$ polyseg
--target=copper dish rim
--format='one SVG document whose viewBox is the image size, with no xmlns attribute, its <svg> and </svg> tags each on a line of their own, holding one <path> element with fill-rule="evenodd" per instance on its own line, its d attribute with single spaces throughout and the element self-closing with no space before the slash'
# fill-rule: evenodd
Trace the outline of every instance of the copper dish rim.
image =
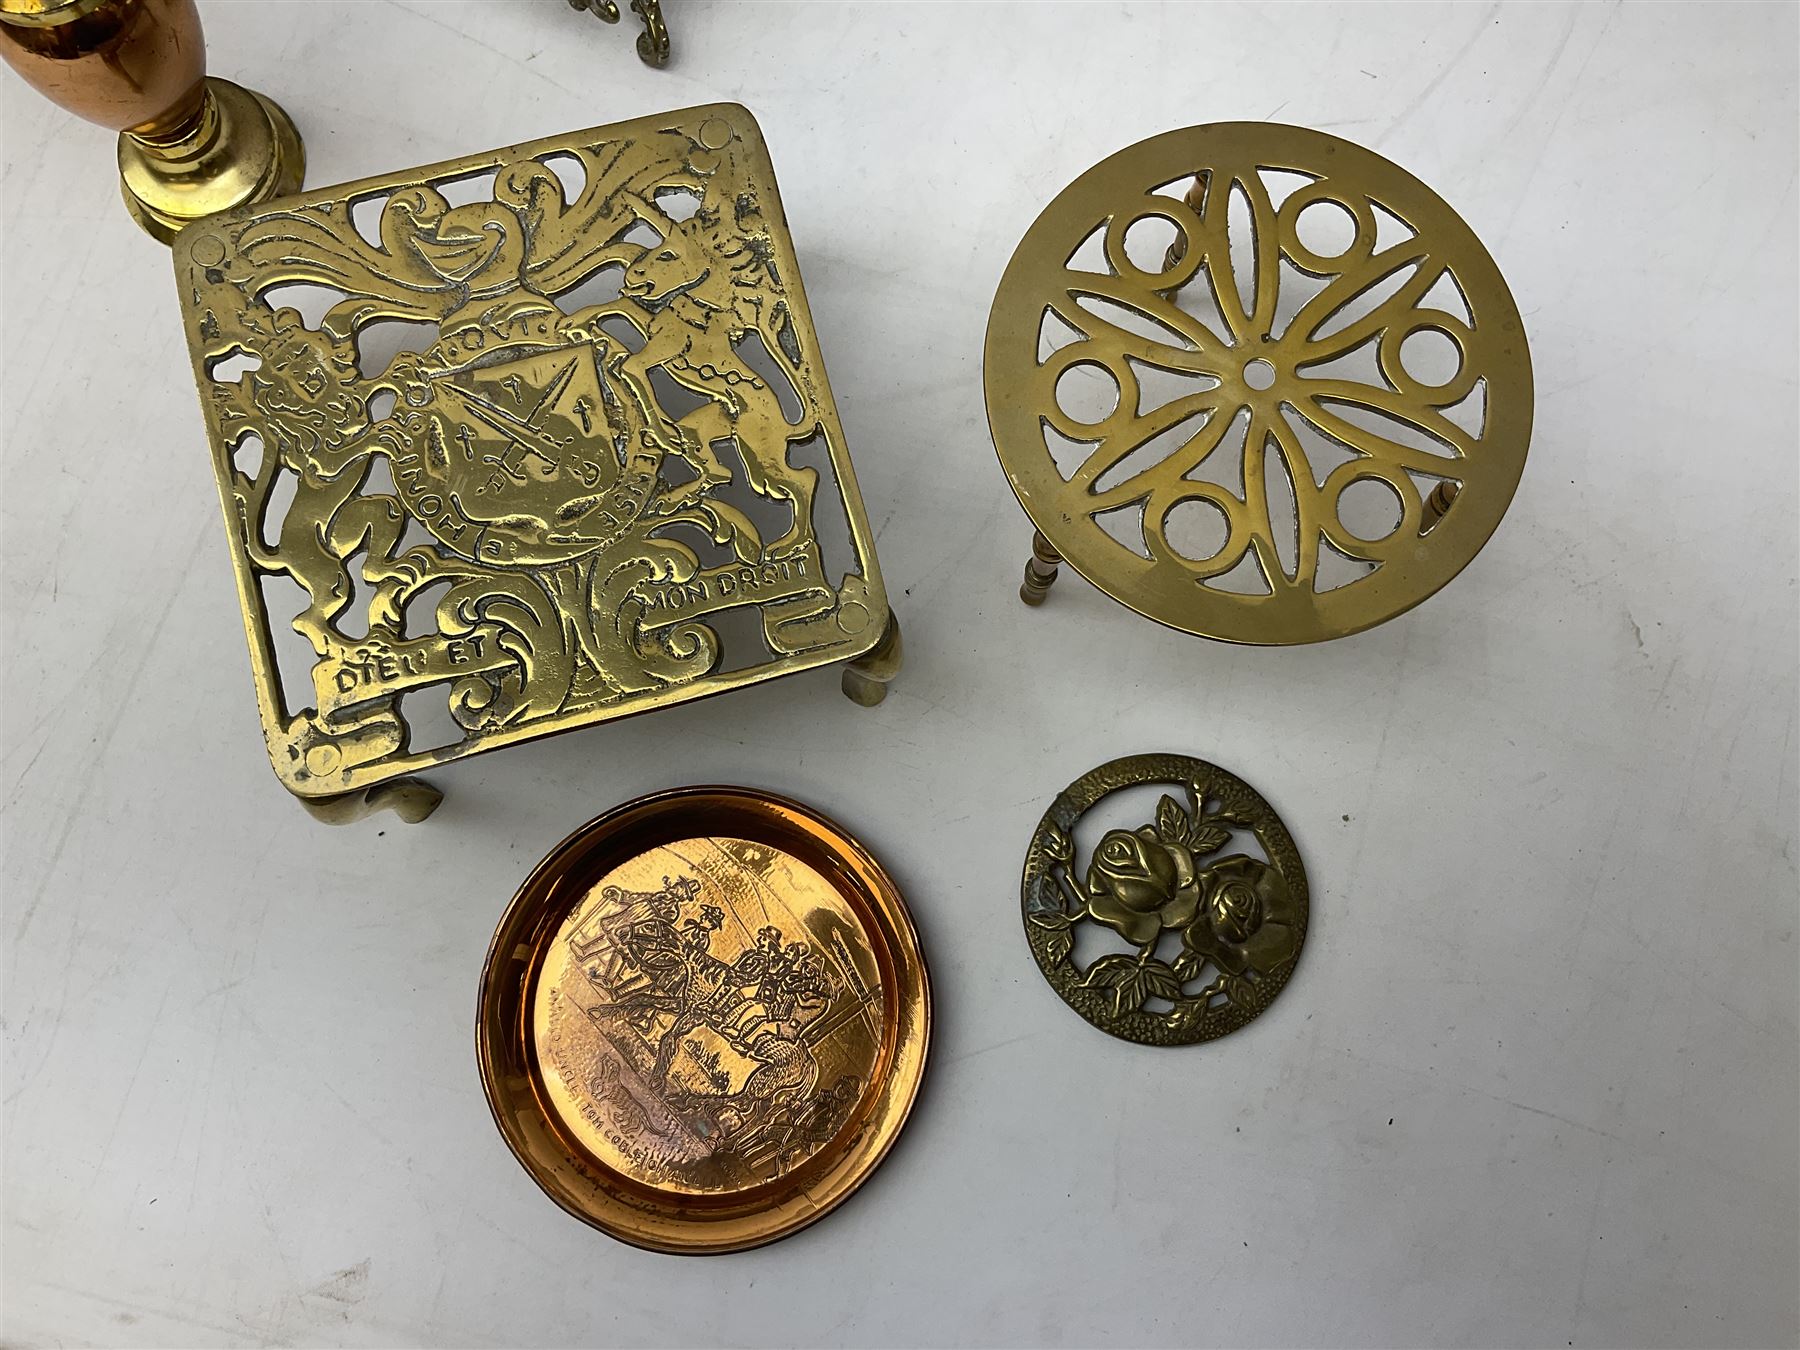
<svg viewBox="0 0 1800 1350">
<path fill-rule="evenodd" d="M 887 1155 L 910 1113 L 923 1077 L 930 1026 L 929 983 L 917 935 L 897 886 L 864 846 L 830 818 L 790 798 L 740 787 L 713 785 L 671 789 L 635 799 L 602 814 L 567 836 L 535 867 L 508 904 L 484 961 L 476 1019 L 476 1052 L 485 1093 L 497 1127 L 518 1162 L 549 1197 L 570 1214 L 628 1244 L 670 1253 L 711 1254 L 748 1249 L 789 1236 L 821 1218 L 849 1197 Z M 883 977 L 882 1047 L 863 1098 L 836 1137 L 791 1172 L 745 1190 L 712 1197 L 656 1189 L 607 1166 L 568 1135 L 546 1094 L 533 1043 L 531 1013 L 544 954 L 569 911 L 601 877 L 624 861 L 659 845 L 703 835 L 726 835 L 772 845 L 804 861 L 832 884 L 862 924 Z"/>
</svg>

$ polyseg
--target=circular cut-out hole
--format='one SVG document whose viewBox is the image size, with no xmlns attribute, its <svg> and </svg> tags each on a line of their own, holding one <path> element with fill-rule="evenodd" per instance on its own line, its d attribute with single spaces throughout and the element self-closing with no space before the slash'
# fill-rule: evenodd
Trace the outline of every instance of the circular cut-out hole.
<svg viewBox="0 0 1800 1350">
<path fill-rule="evenodd" d="M 1357 227 L 1355 217 L 1342 205 L 1328 201 L 1317 201 L 1304 206 L 1295 219 L 1295 232 L 1302 246 L 1320 258 L 1337 258 L 1347 252 L 1356 241 Z"/>
<path fill-rule="evenodd" d="M 1162 527 L 1171 547 L 1181 558 L 1201 564 L 1215 558 L 1225 547 L 1229 539 L 1229 521 L 1222 509 L 1211 501 L 1190 498 L 1176 503 L 1165 515 Z"/>
<path fill-rule="evenodd" d="M 1400 496 L 1392 485 L 1378 478 L 1358 478 L 1347 485 L 1337 499 L 1338 518 L 1346 531 L 1359 540 L 1375 542 L 1385 539 L 1397 529 L 1403 517 L 1403 508 Z"/>
<path fill-rule="evenodd" d="M 1137 219 L 1126 230 L 1124 236 L 1124 250 L 1129 261 L 1140 270 L 1152 274 L 1159 274 L 1166 270 L 1168 251 L 1178 234 L 1175 224 L 1164 216 L 1148 215 Z"/>
<path fill-rule="evenodd" d="M 1271 387 L 1275 381 L 1276 373 L 1274 366 L 1264 359 L 1258 358 L 1248 362 L 1244 369 L 1244 382 L 1254 390 L 1265 390 Z"/>
<path fill-rule="evenodd" d="M 1071 421 L 1083 425 L 1094 425 L 1103 421 L 1118 408 L 1120 400 L 1120 388 L 1114 376 L 1103 367 L 1095 363 L 1083 361 L 1072 364 L 1057 380 L 1055 394 L 1057 405 Z"/>
<path fill-rule="evenodd" d="M 1420 329 L 1408 335 L 1401 343 L 1399 354 L 1401 364 L 1408 376 L 1422 385 L 1436 387 L 1447 385 L 1457 377 L 1461 369 L 1461 353 L 1455 341 L 1437 329 Z"/>
</svg>

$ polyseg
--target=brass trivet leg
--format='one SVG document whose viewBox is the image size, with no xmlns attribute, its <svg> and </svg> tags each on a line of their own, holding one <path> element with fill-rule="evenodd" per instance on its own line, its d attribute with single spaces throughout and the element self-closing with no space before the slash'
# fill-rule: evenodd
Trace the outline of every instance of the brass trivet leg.
<svg viewBox="0 0 1800 1350">
<path fill-rule="evenodd" d="M 1197 213 L 1202 212 L 1205 207 L 1207 180 L 1200 176 L 1196 176 L 1184 197 L 1185 204 Z M 1185 257 L 1187 241 L 1185 232 L 1179 232 L 1166 251 L 1163 268 L 1165 272 L 1171 269 Z"/>
<path fill-rule="evenodd" d="M 1422 528 L 1427 531 L 1438 522 L 1448 510 L 1458 494 L 1459 489 L 1456 483 L 1446 480 L 1438 483 L 1424 501 L 1422 515 Z"/>
<path fill-rule="evenodd" d="M 872 649 L 846 666 L 842 676 L 842 688 L 845 695 L 860 705 L 867 707 L 877 706 L 887 695 L 887 686 L 899 673 L 904 658 L 900 624 L 891 608 L 880 638 Z"/>
<path fill-rule="evenodd" d="M 385 809 L 392 809 L 406 823 L 419 823 L 432 814 L 442 800 L 442 792 L 422 779 L 402 776 L 362 790 L 331 797 L 299 799 L 302 806 L 317 819 L 329 824 L 340 825 L 354 823 Z"/>
<path fill-rule="evenodd" d="M 1058 575 L 1058 565 L 1064 560 L 1041 532 L 1036 532 L 1033 541 L 1033 557 L 1026 562 L 1023 583 L 1020 590 L 1020 598 L 1026 604 L 1034 607 L 1042 604 Z"/>
</svg>

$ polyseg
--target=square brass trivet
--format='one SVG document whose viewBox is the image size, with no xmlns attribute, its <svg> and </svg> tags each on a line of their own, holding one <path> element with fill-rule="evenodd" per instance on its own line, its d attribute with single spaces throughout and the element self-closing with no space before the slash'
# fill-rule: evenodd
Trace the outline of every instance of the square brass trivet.
<svg viewBox="0 0 1800 1350">
<path fill-rule="evenodd" d="M 227 523 L 266 740 L 280 781 L 330 819 L 386 802 L 422 816 L 438 794 L 399 776 L 473 753 L 851 659 L 844 689 L 859 702 L 876 703 L 898 667 L 899 646 L 763 139 L 748 111 L 728 103 L 644 118 L 327 189 L 200 221 L 176 238 L 173 258 Z M 301 653 L 283 679 L 282 649 Z"/>
</svg>

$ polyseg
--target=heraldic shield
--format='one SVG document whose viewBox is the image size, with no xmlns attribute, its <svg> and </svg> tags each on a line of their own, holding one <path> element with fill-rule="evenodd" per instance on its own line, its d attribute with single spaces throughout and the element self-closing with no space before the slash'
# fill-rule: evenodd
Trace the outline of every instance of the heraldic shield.
<svg viewBox="0 0 1800 1350">
<path fill-rule="evenodd" d="M 235 561 L 267 743 L 280 781 L 303 799 L 335 799 L 482 749 L 603 721 L 828 663 L 850 661 L 845 692 L 873 704 L 899 665 L 898 642 L 763 140 L 746 109 L 718 104 L 583 132 L 313 193 L 195 223 L 175 241 L 174 261 Z M 423 698 L 447 709 L 456 731 L 434 743 L 408 715 Z"/>
</svg>

